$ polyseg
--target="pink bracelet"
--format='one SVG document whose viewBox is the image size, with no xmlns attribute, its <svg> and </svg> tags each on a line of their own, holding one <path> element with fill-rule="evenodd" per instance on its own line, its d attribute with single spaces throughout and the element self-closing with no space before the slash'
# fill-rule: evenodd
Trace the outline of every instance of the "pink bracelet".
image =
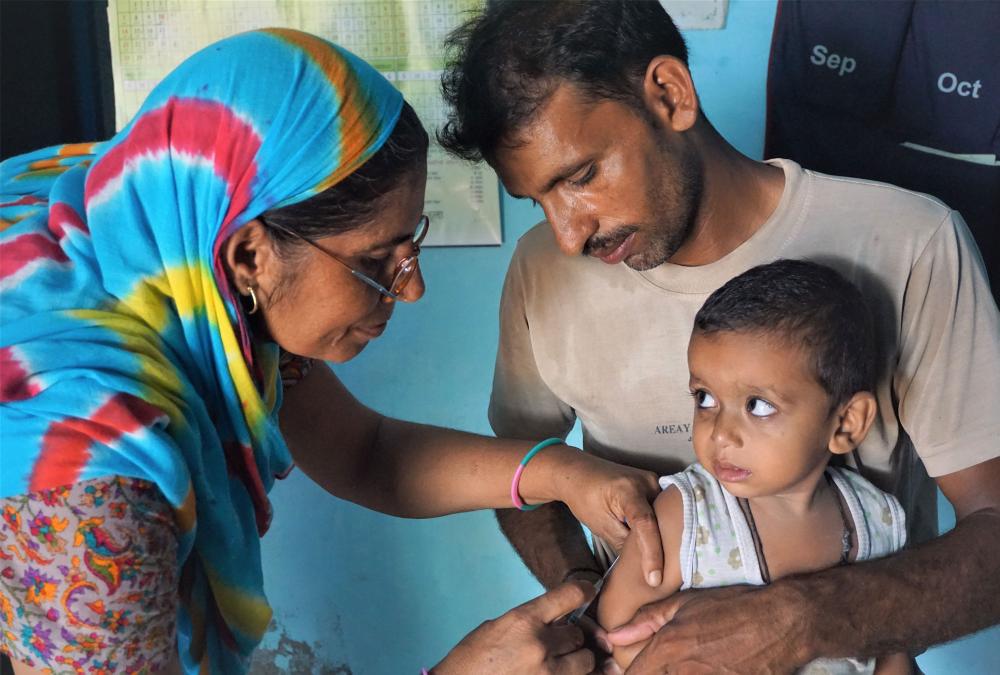
<svg viewBox="0 0 1000 675">
<path fill-rule="evenodd" d="M 422 668 L 421 671 L 421 675 L 430 675 L 428 669 L 426 668 Z"/>
<path fill-rule="evenodd" d="M 539 443 L 530 450 L 523 458 L 515 471 L 511 485 L 511 499 L 515 508 L 524 511 L 534 510 L 542 504 L 530 505 L 525 504 L 521 498 L 518 489 L 520 480 L 527 463 L 541 450 L 552 445 L 561 444 L 564 442 L 561 438 L 552 437 Z"/>
</svg>

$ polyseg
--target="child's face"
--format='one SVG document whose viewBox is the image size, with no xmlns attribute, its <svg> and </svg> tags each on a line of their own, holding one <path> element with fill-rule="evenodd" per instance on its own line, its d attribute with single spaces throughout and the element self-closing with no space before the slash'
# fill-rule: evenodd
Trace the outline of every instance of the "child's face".
<svg viewBox="0 0 1000 675">
<path fill-rule="evenodd" d="M 803 349 L 789 342 L 756 333 L 722 332 L 706 336 L 695 332 L 689 344 L 690 385 L 694 398 L 693 444 L 699 462 L 735 496 L 753 497 L 806 491 L 811 494 L 830 457 L 829 444 L 837 425 L 836 416 L 832 414 L 830 398 L 811 372 Z"/>
</svg>

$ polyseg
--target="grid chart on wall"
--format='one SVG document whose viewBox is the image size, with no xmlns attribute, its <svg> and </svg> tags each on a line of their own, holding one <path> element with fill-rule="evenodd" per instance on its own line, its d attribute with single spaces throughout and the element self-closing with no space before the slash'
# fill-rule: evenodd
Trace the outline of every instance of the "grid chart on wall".
<svg viewBox="0 0 1000 675">
<path fill-rule="evenodd" d="M 393 82 L 415 109 L 432 136 L 428 165 L 428 185 L 425 209 L 433 223 L 426 246 L 493 245 L 502 243 L 499 207 L 499 188 L 495 173 L 485 164 L 474 165 L 449 157 L 433 140 L 433 131 L 446 120 L 446 107 L 440 95 L 439 83 L 444 61 L 443 41 L 448 32 L 470 13 L 481 9 L 484 0 L 277 0 L 110 0 L 108 8 L 115 93 L 117 126 L 120 130 L 136 112 L 151 89 L 188 55 L 223 37 L 260 27 L 289 27 L 307 31 L 335 42 L 364 58 Z"/>
</svg>

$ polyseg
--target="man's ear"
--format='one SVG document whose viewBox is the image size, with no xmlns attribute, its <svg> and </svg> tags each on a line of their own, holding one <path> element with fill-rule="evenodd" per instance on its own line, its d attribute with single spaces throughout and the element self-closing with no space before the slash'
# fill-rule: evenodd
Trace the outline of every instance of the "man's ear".
<svg viewBox="0 0 1000 675">
<path fill-rule="evenodd" d="M 643 84 L 643 92 L 647 107 L 666 127 L 676 131 L 685 131 L 693 126 L 698 118 L 700 107 L 693 81 L 689 69 L 681 60 L 669 55 L 660 55 L 652 59 L 647 67 Z"/>
<path fill-rule="evenodd" d="M 848 402 L 838 408 L 836 415 L 837 424 L 830 438 L 829 449 L 833 454 L 847 454 L 857 448 L 867 435 L 874 420 L 877 410 L 877 401 L 871 392 L 864 391 L 854 394 Z"/>
<path fill-rule="evenodd" d="M 263 223 L 258 218 L 250 221 L 233 233 L 222 245 L 220 253 L 230 279 L 237 291 L 244 296 L 248 295 L 248 287 L 257 288 L 267 276 L 276 260 L 273 242 L 270 238 Z"/>
</svg>

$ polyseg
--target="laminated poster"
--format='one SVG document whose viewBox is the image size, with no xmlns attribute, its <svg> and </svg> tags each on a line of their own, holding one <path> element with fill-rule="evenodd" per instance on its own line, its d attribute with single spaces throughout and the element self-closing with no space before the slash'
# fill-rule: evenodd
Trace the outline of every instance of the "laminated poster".
<svg viewBox="0 0 1000 675">
<path fill-rule="evenodd" d="M 484 0 L 110 0 L 108 7 L 117 126 L 120 130 L 134 114 L 153 87 L 187 56 L 226 36 L 261 27 L 286 27 L 310 32 L 339 44 L 368 61 L 392 82 L 414 107 L 431 136 L 425 211 L 433 223 L 424 246 L 499 245 L 502 241 L 499 202 L 499 184 L 495 173 L 484 163 L 474 165 L 447 155 L 434 141 L 434 131 L 445 121 L 446 109 L 438 88 L 444 63 L 443 38 L 471 11 L 480 10 Z"/>
</svg>

